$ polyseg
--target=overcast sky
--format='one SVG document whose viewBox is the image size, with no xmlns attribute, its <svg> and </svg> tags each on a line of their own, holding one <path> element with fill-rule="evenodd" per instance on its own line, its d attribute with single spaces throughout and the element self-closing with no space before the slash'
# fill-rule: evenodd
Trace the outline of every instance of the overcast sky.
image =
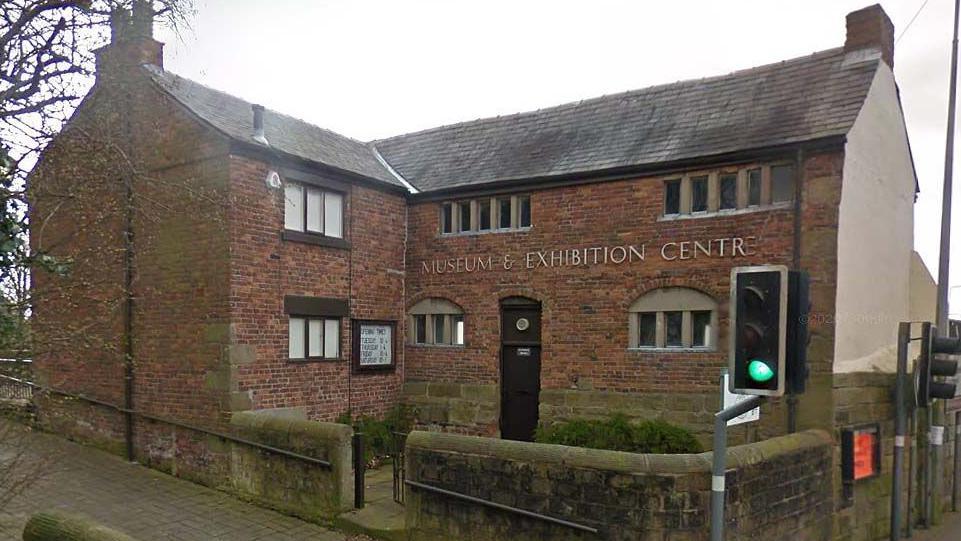
<svg viewBox="0 0 961 541">
<path fill-rule="evenodd" d="M 623 0 L 539 1 L 529 0 L 196 0 L 197 13 L 191 27 L 178 37 L 161 29 L 157 38 L 166 43 L 166 69 L 351 137 L 365 141 L 460 121 L 527 110 L 663 83 L 714 75 L 804 55 L 844 44 L 845 14 L 870 4 L 868 0 Z M 881 3 L 895 24 L 897 37 L 895 67 L 921 188 L 915 211 L 915 245 L 936 277 L 953 1 L 930 0 L 906 33 L 902 33 L 925 0 L 888 0 Z M 951 285 L 961 284 L 961 197 L 955 196 Z M 961 286 L 952 294 L 952 312 L 961 312 Z"/>
</svg>

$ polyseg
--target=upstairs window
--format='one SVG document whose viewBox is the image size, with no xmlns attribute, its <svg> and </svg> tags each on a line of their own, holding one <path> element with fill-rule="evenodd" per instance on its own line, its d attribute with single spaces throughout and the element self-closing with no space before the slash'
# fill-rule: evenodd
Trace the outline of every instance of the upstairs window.
<svg viewBox="0 0 961 541">
<path fill-rule="evenodd" d="M 453 210 L 453 205 L 450 203 L 446 203 L 441 206 L 441 229 L 442 233 L 450 233 L 454 231 Z"/>
<path fill-rule="evenodd" d="M 441 203 L 440 208 L 440 234 L 448 234 L 518 230 L 531 227 L 532 221 L 531 199 L 529 195 L 520 196 L 502 196 Z"/>
<path fill-rule="evenodd" d="M 796 174 L 794 164 L 774 164 L 736 170 L 724 169 L 717 171 L 686 175 L 679 179 L 675 178 L 664 180 L 664 216 L 680 216 L 692 214 L 708 214 L 789 203 L 795 199 Z"/>
<path fill-rule="evenodd" d="M 793 201 L 795 193 L 795 182 L 794 167 L 791 165 L 780 165 L 771 167 L 771 198 L 773 203 Z"/>
<path fill-rule="evenodd" d="M 717 304 L 710 296 L 692 289 L 677 287 L 669 287 L 651 291 L 638 298 L 629 308 L 629 348 L 658 350 L 683 349 L 712 350 L 716 349 L 717 332 Z"/>
<path fill-rule="evenodd" d="M 706 212 L 708 209 L 708 176 L 702 176 L 700 177 L 695 177 L 691 179 L 691 208 L 692 212 Z"/>
<path fill-rule="evenodd" d="M 665 182 L 665 205 L 664 214 L 669 215 L 680 214 L 681 192 L 681 179 L 673 179 Z"/>
<path fill-rule="evenodd" d="M 723 210 L 726 209 L 733 209 L 737 208 L 737 174 L 722 174 L 719 179 L 720 185 L 720 195 L 719 208 Z"/>
<path fill-rule="evenodd" d="M 422 300 L 410 309 L 410 320 L 411 330 L 409 334 L 411 343 L 417 345 L 437 345 L 460 346 L 464 345 L 465 327 L 463 310 L 458 306 L 448 300 L 436 298 Z"/>
<path fill-rule="evenodd" d="M 761 200 L 761 188 L 762 172 L 760 168 L 755 168 L 747 171 L 747 180 L 748 184 L 747 191 L 747 206 L 752 207 L 760 206 Z"/>
<path fill-rule="evenodd" d="M 287 182 L 284 191 L 285 206 L 284 225 L 286 230 L 306 233 L 310 233 L 337 238 L 343 238 L 343 211 L 344 199 L 343 195 L 337 192 L 329 191 L 306 185 Z"/>
</svg>

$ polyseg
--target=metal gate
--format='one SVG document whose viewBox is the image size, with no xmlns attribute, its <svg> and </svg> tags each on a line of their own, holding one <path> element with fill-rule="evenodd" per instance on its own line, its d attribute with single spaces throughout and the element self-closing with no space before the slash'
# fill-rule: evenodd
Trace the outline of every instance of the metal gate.
<svg viewBox="0 0 961 541">
<path fill-rule="evenodd" d="M 404 451 L 407 437 L 408 434 L 403 432 L 392 432 L 392 447 L 393 489 L 393 495 L 394 501 L 402 505 L 404 504 L 406 471 L 405 470 L 405 455 Z"/>
</svg>

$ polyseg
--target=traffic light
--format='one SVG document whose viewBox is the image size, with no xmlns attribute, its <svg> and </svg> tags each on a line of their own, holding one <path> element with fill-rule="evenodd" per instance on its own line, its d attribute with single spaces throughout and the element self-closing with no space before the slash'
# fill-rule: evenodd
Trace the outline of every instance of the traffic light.
<svg viewBox="0 0 961 541">
<path fill-rule="evenodd" d="M 961 354 L 961 338 L 954 337 L 950 338 L 936 336 L 936 328 L 929 322 L 922 323 L 921 350 L 916 371 L 917 383 L 917 402 L 919 406 L 925 407 L 931 403 L 933 399 L 947 399 L 954 398 L 956 393 L 956 383 L 935 381 L 934 377 L 954 377 L 958 371 L 958 361 L 936 358 L 935 355 L 956 355 Z"/>
<path fill-rule="evenodd" d="M 790 271 L 784 266 L 735 267 L 731 276 L 731 314 L 730 391 L 739 394 L 781 396 L 787 391 L 794 393 L 803 392 L 806 374 L 807 318 L 808 307 L 807 276 L 803 273 Z"/>
</svg>

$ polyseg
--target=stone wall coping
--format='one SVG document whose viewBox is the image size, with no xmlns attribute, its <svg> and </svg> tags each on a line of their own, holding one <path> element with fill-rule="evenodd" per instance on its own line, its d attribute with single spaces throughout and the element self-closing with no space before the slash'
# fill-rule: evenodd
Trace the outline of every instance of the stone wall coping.
<svg viewBox="0 0 961 541">
<path fill-rule="evenodd" d="M 232 426 L 254 434 L 273 436 L 267 439 L 274 439 L 278 436 L 285 440 L 291 436 L 295 438 L 306 438 L 340 443 L 349 442 L 353 434 L 353 428 L 347 425 L 335 423 L 306 420 L 267 414 L 253 411 L 233 412 L 230 422 Z"/>
<path fill-rule="evenodd" d="M 454 452 L 468 455 L 491 456 L 503 459 L 542 464 L 563 464 L 568 466 L 612 471 L 622 473 L 655 473 L 676 474 L 710 472 L 713 454 L 709 452 L 694 454 L 643 454 L 573 447 L 560 445 L 524 442 L 436 432 L 412 431 L 407 438 L 407 448 L 438 452 Z M 778 437 L 759 442 L 732 447 L 728 452 L 728 468 L 741 467 L 772 459 L 778 456 L 809 448 L 832 444 L 831 435 L 818 429 Z"/>
</svg>

